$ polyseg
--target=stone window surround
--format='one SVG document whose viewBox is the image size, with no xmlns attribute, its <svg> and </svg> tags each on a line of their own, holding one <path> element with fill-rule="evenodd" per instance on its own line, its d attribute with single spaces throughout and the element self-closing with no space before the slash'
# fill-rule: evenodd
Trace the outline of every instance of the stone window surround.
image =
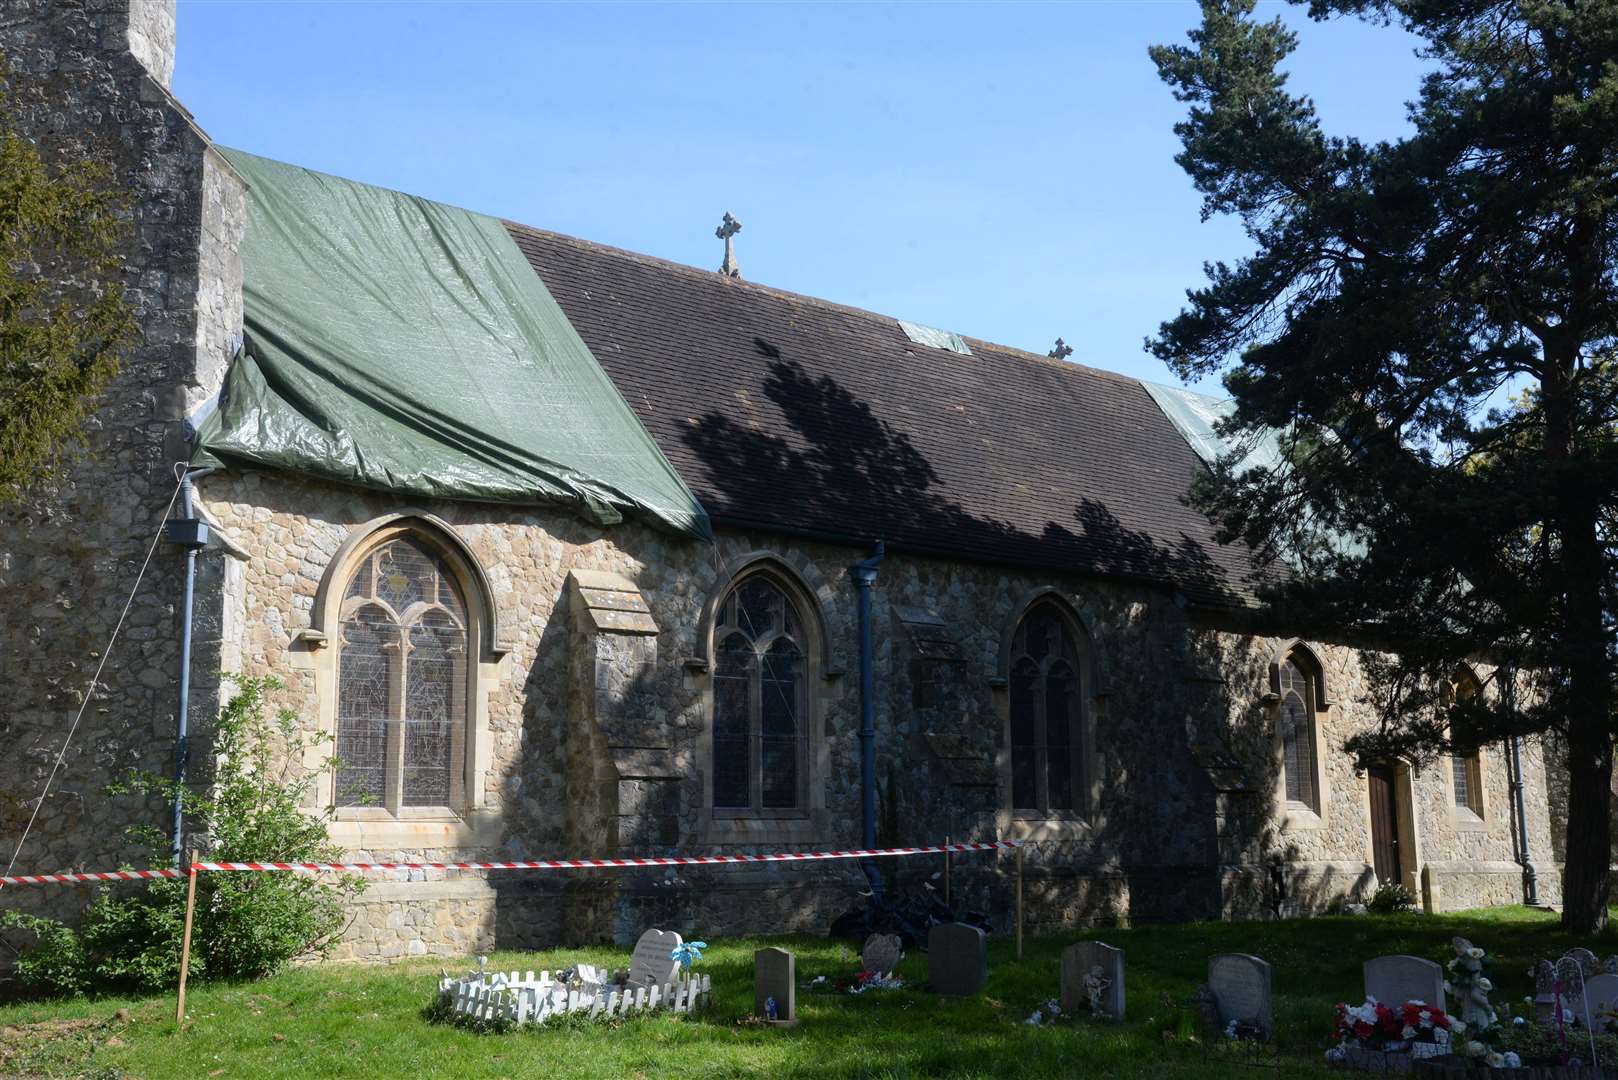
<svg viewBox="0 0 1618 1080">
<path fill-rule="evenodd" d="M 1331 800 L 1324 760 L 1324 719 L 1330 719 L 1339 706 L 1330 696 L 1324 666 L 1315 650 L 1300 638 L 1289 639 L 1273 653 L 1268 665 L 1269 687 L 1264 699 L 1267 720 L 1272 733 L 1273 759 L 1276 765 L 1275 800 L 1285 827 L 1291 829 L 1322 829 L 1326 827 Z M 1313 709 L 1311 739 L 1311 765 L 1314 783 L 1315 806 L 1309 807 L 1291 804 L 1287 798 L 1284 750 L 1281 728 L 1281 665 L 1290 658 L 1312 684 Z"/>
<path fill-rule="evenodd" d="M 841 697 L 841 671 L 832 660 L 824 608 L 810 582 L 819 577 L 812 566 L 762 549 L 739 555 L 720 566 L 700 614 L 696 639 L 698 654 L 685 661 L 687 688 L 699 692 L 701 721 L 696 747 L 702 786 L 696 841 L 705 845 L 806 845 L 829 840 L 831 823 L 826 806 L 826 782 L 831 770 L 829 741 L 825 736 L 827 706 Z M 810 742 L 806 750 L 805 805 L 802 810 L 755 815 L 746 811 L 714 809 L 712 772 L 714 700 L 713 695 L 714 635 L 723 602 L 734 588 L 753 576 L 765 576 L 796 606 L 804 639 L 805 687 L 804 733 Z"/>
<path fill-rule="evenodd" d="M 1099 813 L 1102 783 L 1097 735 L 1110 693 L 1098 679 L 1097 640 L 1075 597 L 1053 586 L 1040 586 L 1022 595 L 1003 625 L 996 676 L 990 681 L 1001 736 L 996 751 L 996 769 L 1001 791 L 1000 805 L 996 813 L 997 833 L 1001 837 L 1031 841 L 1071 840 L 1089 837 Z M 1010 672 L 1012 647 L 1018 630 L 1029 611 L 1042 602 L 1051 602 L 1068 624 L 1079 657 L 1080 675 L 1080 751 L 1089 788 L 1082 793 L 1084 811 L 1032 813 L 1011 807 L 1011 759 Z"/>
<path fill-rule="evenodd" d="M 492 847 L 499 843 L 501 824 L 498 813 L 486 809 L 485 783 L 492 760 L 492 739 L 488 719 L 488 695 L 500 680 L 502 661 L 511 648 L 500 640 L 497 611 L 487 577 L 476 558 L 447 522 L 424 511 L 409 509 L 381 516 L 353 528 L 332 557 L 315 595 L 310 628 L 295 636 L 315 674 L 319 732 L 334 738 L 336 731 L 338 649 L 334 647 L 340 621 L 340 610 L 347 583 L 363 559 L 381 545 L 401 535 L 414 535 L 440 553 L 456 578 L 467 604 L 469 650 L 477 649 L 477 663 L 470 664 L 463 780 L 466 801 L 461 807 L 407 807 L 396 817 L 381 807 L 338 807 L 328 830 L 333 841 L 348 850 L 384 851 Z M 336 778 L 332 768 L 321 768 L 314 790 L 318 805 L 332 806 Z M 319 767 L 329 755 L 329 745 L 323 743 L 306 754 L 306 765 Z"/>
<path fill-rule="evenodd" d="M 1486 747 L 1480 747 L 1474 754 L 1468 755 L 1467 767 L 1469 775 L 1469 797 L 1467 805 L 1458 805 L 1455 796 L 1453 757 L 1446 758 L 1442 772 L 1444 777 L 1445 799 L 1452 827 L 1458 832 L 1482 832 L 1488 830 L 1488 807 L 1484 780 L 1487 760 Z M 1452 687 L 1457 687 L 1468 681 L 1478 694 L 1485 693 L 1485 684 L 1471 665 L 1463 664 L 1451 682 Z"/>
</svg>

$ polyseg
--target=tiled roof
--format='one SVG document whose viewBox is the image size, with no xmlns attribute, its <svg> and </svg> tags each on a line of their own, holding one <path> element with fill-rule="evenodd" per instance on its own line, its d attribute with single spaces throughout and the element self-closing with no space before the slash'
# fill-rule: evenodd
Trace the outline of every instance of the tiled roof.
<svg viewBox="0 0 1618 1080">
<path fill-rule="evenodd" d="M 1197 602 L 1228 602 L 1245 590 L 1250 563 L 1244 549 L 1217 545 L 1209 522 L 1181 501 L 1201 462 L 1136 379 L 969 338 L 970 355 L 914 344 L 892 318 L 508 222 L 511 235 L 674 466 L 717 522 L 860 541 L 886 540 L 892 549 L 1179 584 Z"/>
</svg>

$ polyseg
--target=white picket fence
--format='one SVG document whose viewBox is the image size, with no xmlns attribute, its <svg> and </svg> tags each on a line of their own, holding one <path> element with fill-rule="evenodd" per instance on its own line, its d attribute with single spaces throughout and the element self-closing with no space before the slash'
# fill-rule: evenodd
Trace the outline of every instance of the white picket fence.
<svg viewBox="0 0 1618 1080">
<path fill-rule="evenodd" d="M 550 971 L 474 973 L 461 978 L 445 977 L 439 981 L 440 998 L 458 1015 L 477 1021 L 542 1024 L 553 1017 L 575 1013 L 603 1019 L 644 1011 L 660 1009 L 676 1012 L 690 1012 L 705 1004 L 711 992 L 711 980 L 706 974 L 694 974 L 687 980 L 678 980 L 659 986 L 605 985 L 597 980 L 571 986 L 561 983 Z"/>
</svg>

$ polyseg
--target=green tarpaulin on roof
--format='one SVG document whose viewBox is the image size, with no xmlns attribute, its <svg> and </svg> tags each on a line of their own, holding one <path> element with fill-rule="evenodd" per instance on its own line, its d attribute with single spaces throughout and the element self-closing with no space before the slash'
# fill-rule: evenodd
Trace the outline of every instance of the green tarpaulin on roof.
<svg viewBox="0 0 1618 1080">
<path fill-rule="evenodd" d="M 706 513 L 654 443 L 498 220 L 413 196 L 341 179 L 232 150 L 225 153 L 248 183 L 248 220 L 242 248 L 245 338 L 217 410 L 201 425 L 198 462 L 277 468 L 419 497 L 567 505 L 598 524 L 638 515 L 689 535 L 710 536 Z"/>
</svg>

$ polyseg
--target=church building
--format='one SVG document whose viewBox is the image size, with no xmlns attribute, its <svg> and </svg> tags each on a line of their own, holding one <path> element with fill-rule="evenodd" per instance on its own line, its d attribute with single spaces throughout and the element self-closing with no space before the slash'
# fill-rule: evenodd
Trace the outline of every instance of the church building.
<svg viewBox="0 0 1618 1080">
<path fill-rule="evenodd" d="M 109 868 L 133 856 L 120 831 L 128 821 L 166 822 L 166 809 L 102 793 L 130 766 L 173 774 L 183 601 L 183 550 L 159 543 L 126 615 L 121 610 L 186 472 L 209 545 L 196 554 L 189 720 L 197 762 L 231 673 L 278 677 L 280 705 L 332 740 L 314 792 L 335 840 L 357 861 L 445 861 L 829 850 L 862 846 L 862 608 L 868 623 L 878 845 L 1022 839 L 1030 932 L 1097 923 L 1318 913 L 1396 882 L 1436 910 L 1559 898 L 1552 805 L 1541 747 L 1496 745 L 1434 763 L 1355 761 L 1342 744 L 1376 720 L 1354 640 L 1303 640 L 1254 618 L 1252 561 L 1183 501 L 1192 480 L 1220 450 L 1221 401 L 1073 362 L 1062 344 L 1045 356 L 774 288 L 740 276 L 738 222 L 725 214 L 722 269 L 693 268 L 217 147 L 168 89 L 175 39 L 174 0 L 99 5 L 17 0 L 0 17 L 13 112 L 41 144 L 102 154 L 131 193 L 127 288 L 142 329 L 66 477 L 0 512 L 0 666 L 8 692 L 0 707 L 0 829 L 16 838 L 54 772 L 19 869 Z M 523 874 L 433 873 L 371 884 L 337 954 L 361 959 L 617 939 L 656 925 L 704 933 L 821 932 L 869 886 L 857 862 Z M 960 904 L 1009 925 L 1011 855 L 957 856 L 951 875 Z M 943 864 L 928 857 L 885 865 L 890 893 L 912 893 Z M 59 769 L 52 769 L 114 628 L 122 628 Z M 1483 660 L 1453 677 L 1456 694 L 1500 692 Z M 67 889 L 29 904 L 82 904 L 85 893 Z"/>
</svg>

